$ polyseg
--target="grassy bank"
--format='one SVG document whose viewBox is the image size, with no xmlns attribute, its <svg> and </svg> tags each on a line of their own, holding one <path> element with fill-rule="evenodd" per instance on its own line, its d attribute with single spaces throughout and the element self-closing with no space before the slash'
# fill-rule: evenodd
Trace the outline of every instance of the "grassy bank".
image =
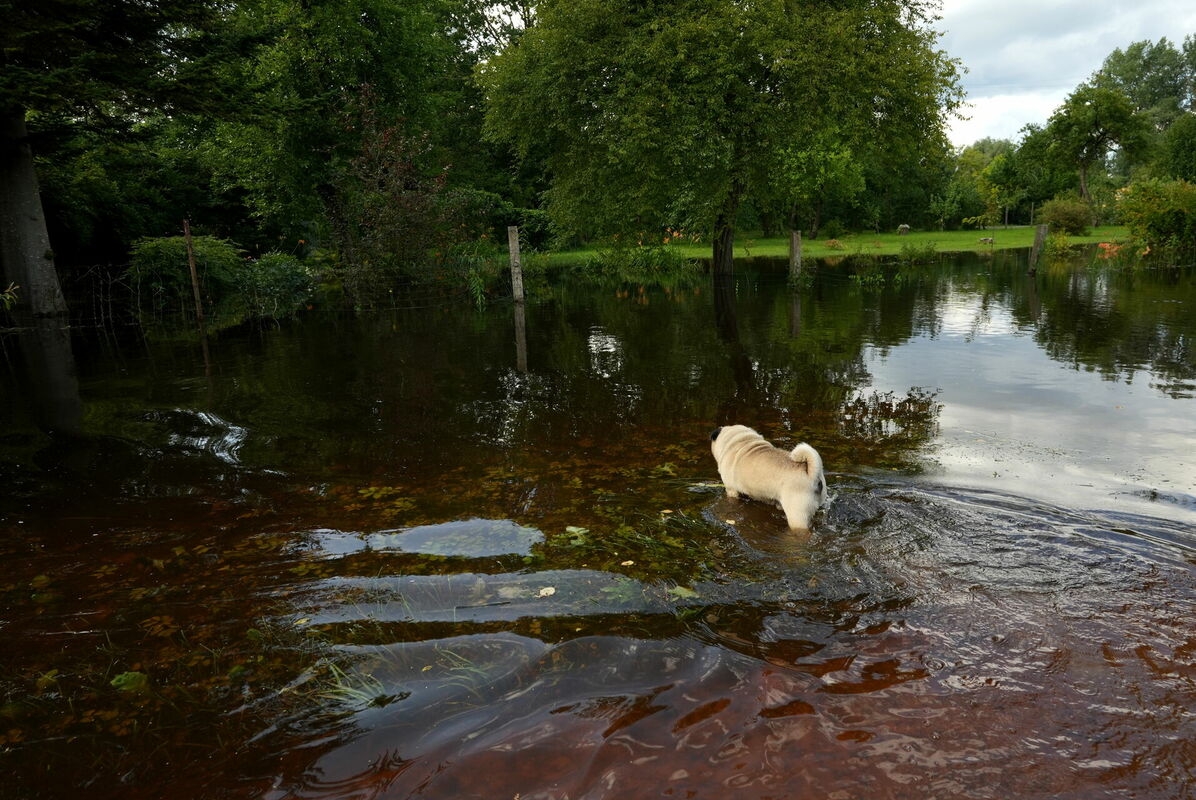
<svg viewBox="0 0 1196 800">
<path fill-rule="evenodd" d="M 1029 225 L 985 230 L 918 232 L 901 235 L 894 233 L 869 233 L 847 234 L 836 241 L 823 238 L 803 241 L 803 256 L 807 258 L 850 254 L 899 255 L 904 247 L 924 248 L 933 242 L 938 252 L 986 251 L 992 249 L 1030 248 L 1033 243 L 1035 229 Z M 736 258 L 765 256 L 788 257 L 788 237 L 766 238 L 749 233 L 737 237 L 734 253 Z M 1123 240 L 1128 238 L 1128 230 L 1119 226 L 1092 228 L 1090 235 L 1069 237 L 1069 242 L 1076 244 Z M 582 248 L 552 253 L 549 260 L 555 264 L 568 264 L 587 260 L 598 255 L 597 248 Z M 677 243 L 668 246 L 691 258 L 706 258 L 710 256 L 710 244 Z M 993 238 L 993 244 L 981 243 L 980 238 Z"/>
</svg>

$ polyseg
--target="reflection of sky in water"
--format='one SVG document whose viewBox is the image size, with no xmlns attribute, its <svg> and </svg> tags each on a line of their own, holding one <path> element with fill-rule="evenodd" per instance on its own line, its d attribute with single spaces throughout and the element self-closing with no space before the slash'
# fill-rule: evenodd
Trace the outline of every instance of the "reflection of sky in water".
<svg viewBox="0 0 1196 800">
<path fill-rule="evenodd" d="M 385 552 L 389 551 L 475 558 L 511 554 L 527 554 L 533 546 L 542 542 L 545 538 L 540 531 L 506 520 L 472 519 L 412 527 L 408 529 L 367 533 L 345 532 L 333 530 L 316 530 L 304 539 L 304 548 L 314 550 L 330 557 L 338 557 L 366 551 Z"/>
<path fill-rule="evenodd" d="M 1190 517 L 1196 508 L 1196 407 L 1191 400 L 1170 398 L 1150 386 L 1150 380 L 1111 380 L 1093 371 L 1079 370 L 1050 359 L 1028 334 L 1019 332 L 1006 307 L 983 308 L 976 297 L 952 294 L 942 300 L 941 327 L 936 335 L 920 335 L 884 354 L 872 347 L 864 351 L 877 389 L 903 392 L 914 386 L 941 390 L 937 398 L 942 404 L 941 433 L 933 453 L 946 481 L 993 488 L 1079 507 L 1102 508 L 1129 503 L 1156 515 Z"/>
<path fill-rule="evenodd" d="M 622 345 L 618 338 L 595 327 L 591 332 L 588 339 L 588 347 L 591 359 L 592 370 L 605 378 L 610 378 L 622 371 L 624 358 Z"/>
</svg>

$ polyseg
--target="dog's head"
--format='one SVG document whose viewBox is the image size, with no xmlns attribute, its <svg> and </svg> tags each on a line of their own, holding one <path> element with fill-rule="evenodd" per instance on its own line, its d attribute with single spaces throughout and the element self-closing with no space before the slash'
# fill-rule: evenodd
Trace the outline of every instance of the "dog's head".
<svg viewBox="0 0 1196 800">
<path fill-rule="evenodd" d="M 740 438 L 740 435 L 745 433 L 755 435 L 755 431 L 743 425 L 732 425 L 715 428 L 710 434 L 711 450 L 716 460 L 720 459 L 728 446 Z"/>
</svg>

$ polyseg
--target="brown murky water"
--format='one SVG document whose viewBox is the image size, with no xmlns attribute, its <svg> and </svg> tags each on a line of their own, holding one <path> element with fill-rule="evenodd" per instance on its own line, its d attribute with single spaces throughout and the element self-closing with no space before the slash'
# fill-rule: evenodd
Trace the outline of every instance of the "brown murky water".
<svg viewBox="0 0 1196 800">
<path fill-rule="evenodd" d="M 0 772 L 3 797 L 432 798 L 1178 798 L 1196 795 L 1196 290 L 1193 270 L 1108 271 L 1064 264 L 1029 282 L 1016 255 L 895 271 L 823 265 L 794 292 L 768 265 L 742 264 L 732 286 L 716 290 L 703 274 L 661 285 L 555 286 L 527 308 L 519 344 L 509 304 L 478 312 L 425 298 L 412 309 L 347 318 L 306 317 L 281 327 L 227 333 L 214 342 L 209 370 L 195 344 L 130 341 L 93 332 L 3 339 L 6 371 L 0 398 L 0 637 Z M 710 427 L 747 422 L 778 442 L 810 441 L 823 452 L 834 498 L 808 542 L 786 533 L 780 511 L 723 497 L 707 444 Z"/>
</svg>

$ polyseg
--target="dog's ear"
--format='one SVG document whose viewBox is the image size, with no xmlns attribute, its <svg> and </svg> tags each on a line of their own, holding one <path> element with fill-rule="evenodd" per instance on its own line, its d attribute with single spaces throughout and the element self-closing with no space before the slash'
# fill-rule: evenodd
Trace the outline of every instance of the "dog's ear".
<svg viewBox="0 0 1196 800">
<path fill-rule="evenodd" d="M 719 427 L 714 429 L 711 433 L 709 437 L 711 441 L 715 441 L 718 437 L 723 427 Z"/>
</svg>

